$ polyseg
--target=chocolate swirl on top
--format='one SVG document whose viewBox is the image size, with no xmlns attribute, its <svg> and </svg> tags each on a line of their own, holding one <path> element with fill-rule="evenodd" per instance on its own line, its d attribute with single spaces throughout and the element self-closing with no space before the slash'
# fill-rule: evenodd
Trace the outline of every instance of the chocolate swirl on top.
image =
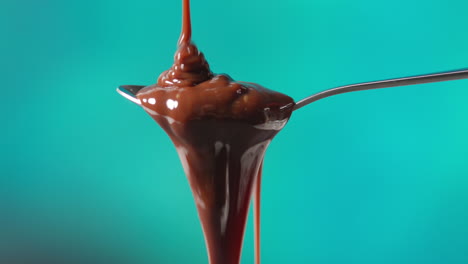
<svg viewBox="0 0 468 264">
<path fill-rule="evenodd" d="M 183 87 L 194 86 L 212 78 L 213 74 L 210 69 L 208 63 L 203 55 L 192 42 L 183 42 L 179 44 L 177 52 L 175 53 L 173 66 L 168 70 L 162 73 L 159 78 L 157 84 L 161 87 Z"/>
</svg>

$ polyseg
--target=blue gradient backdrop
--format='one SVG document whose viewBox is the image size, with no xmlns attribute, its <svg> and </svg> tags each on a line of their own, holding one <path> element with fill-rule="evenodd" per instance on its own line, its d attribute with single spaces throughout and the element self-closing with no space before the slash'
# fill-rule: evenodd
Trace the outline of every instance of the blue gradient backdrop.
<svg viewBox="0 0 468 264">
<path fill-rule="evenodd" d="M 0 170 L 0 264 L 75 263 L 104 263 L 147 264 L 207 263 L 204 242 L 190 191 L 175 151 L 165 134 L 141 109 L 117 95 L 115 89 L 118 84 L 152 84 L 161 72 L 170 66 L 180 27 L 180 0 L 124 0 L 7 0 L 0 3 L 0 74 L 2 84 Z M 468 80 L 450 82 L 353 93 L 325 99 L 298 111 L 269 148 L 264 169 L 263 210 L 263 263 L 368 264 L 383 263 L 468 264 Z M 193 0 L 194 39 L 216 72 L 227 72 L 237 79 L 255 82 L 290 95 L 297 100 L 324 89 L 346 84 L 468 67 L 468 0 L 391 1 L 349 0 L 327 1 Z M 242 263 L 253 263 L 251 220 L 246 235 Z"/>
</svg>

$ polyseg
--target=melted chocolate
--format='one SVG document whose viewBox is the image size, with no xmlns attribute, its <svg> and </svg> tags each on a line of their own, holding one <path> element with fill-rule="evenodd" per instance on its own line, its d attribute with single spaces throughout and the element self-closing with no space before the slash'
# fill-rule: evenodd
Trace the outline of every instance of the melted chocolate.
<svg viewBox="0 0 468 264">
<path fill-rule="evenodd" d="M 261 167 L 265 150 L 272 139 L 287 122 L 292 112 L 294 104 L 293 99 L 283 94 L 269 90 L 257 84 L 235 81 L 227 75 L 217 75 L 212 73 L 204 56 L 191 41 L 189 1 L 184 0 L 184 15 L 182 33 L 172 67 L 161 74 L 156 84 L 143 88 L 137 95 L 143 107 L 166 132 L 176 147 L 194 196 L 205 237 L 209 258 L 211 264 L 239 264 L 247 214 L 254 185 L 257 181 L 256 210 L 256 258 L 259 263 L 259 204 Z"/>
</svg>

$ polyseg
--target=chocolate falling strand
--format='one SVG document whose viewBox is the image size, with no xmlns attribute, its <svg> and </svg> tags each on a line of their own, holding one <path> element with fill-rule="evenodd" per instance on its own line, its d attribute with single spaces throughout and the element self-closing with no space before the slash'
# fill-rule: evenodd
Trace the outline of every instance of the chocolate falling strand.
<svg viewBox="0 0 468 264">
<path fill-rule="evenodd" d="M 178 42 L 179 46 L 183 44 L 189 44 L 191 41 L 192 30 L 191 29 L 191 25 L 190 4 L 190 0 L 183 0 L 183 11 L 182 28 L 180 37 Z"/>
<path fill-rule="evenodd" d="M 259 169 L 254 191 L 254 242 L 255 264 L 260 264 L 261 248 L 260 244 L 261 224 L 261 187 L 262 173 L 263 161 L 262 161 Z"/>
</svg>

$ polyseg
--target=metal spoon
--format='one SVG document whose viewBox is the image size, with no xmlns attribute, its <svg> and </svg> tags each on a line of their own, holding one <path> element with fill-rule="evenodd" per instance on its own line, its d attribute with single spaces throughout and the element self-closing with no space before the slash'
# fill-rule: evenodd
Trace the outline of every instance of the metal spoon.
<svg viewBox="0 0 468 264">
<path fill-rule="evenodd" d="M 377 81 L 354 84 L 333 88 L 317 93 L 299 101 L 294 105 L 294 110 L 296 110 L 311 103 L 327 97 L 344 93 L 351 92 L 374 89 L 395 87 L 402 86 L 421 84 L 464 79 L 468 79 L 468 68 L 459 70 L 444 72 L 422 75 L 392 79 Z M 117 92 L 129 100 L 139 105 L 141 105 L 140 99 L 136 98 L 136 93 L 146 86 L 136 85 L 122 85 L 117 88 Z"/>
<path fill-rule="evenodd" d="M 117 88 L 117 92 L 127 99 L 139 105 L 141 105 L 141 101 L 136 97 L 136 95 L 141 89 L 145 87 L 146 86 L 138 85 L 122 85 Z"/>
<path fill-rule="evenodd" d="M 354 84 L 343 86 L 338 87 L 330 89 L 317 93 L 299 101 L 294 105 L 294 111 L 306 105 L 319 100 L 327 97 L 344 93 L 351 92 L 374 89 L 395 87 L 402 86 L 421 84 L 455 80 L 464 79 L 468 79 L 468 68 L 465 69 L 422 75 L 392 79 L 377 81 Z"/>
</svg>

